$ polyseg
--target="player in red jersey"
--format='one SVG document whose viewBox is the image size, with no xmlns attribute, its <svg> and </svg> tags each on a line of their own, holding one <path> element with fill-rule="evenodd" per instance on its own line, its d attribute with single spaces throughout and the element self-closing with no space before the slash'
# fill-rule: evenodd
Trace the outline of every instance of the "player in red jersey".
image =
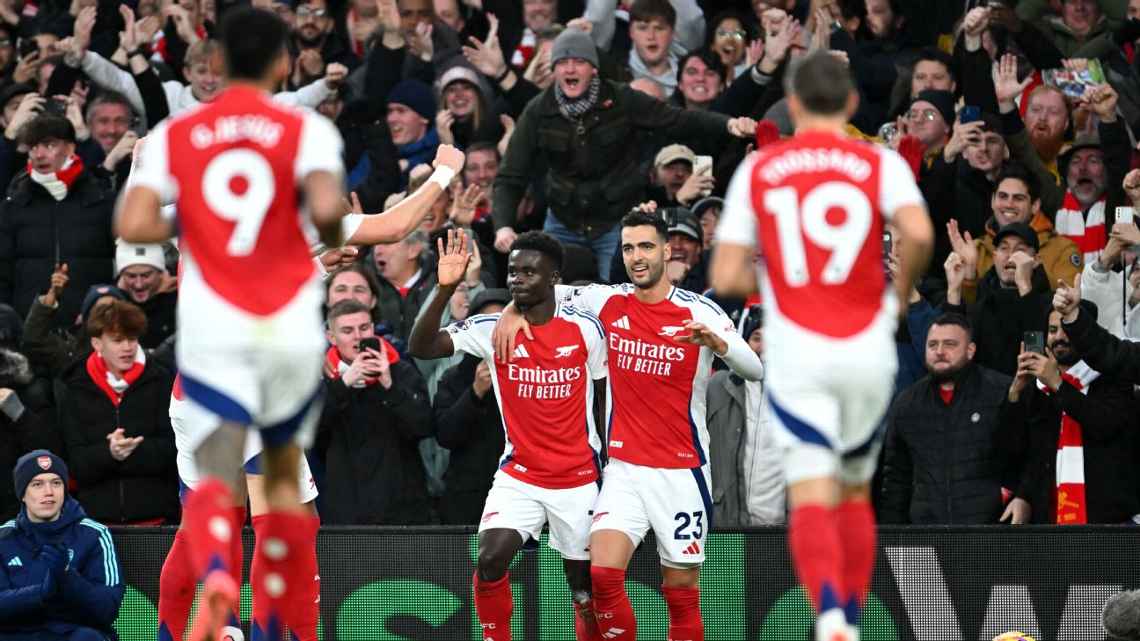
<svg viewBox="0 0 1140 641">
<path fill-rule="evenodd" d="M 229 87 L 215 100 L 160 124 L 147 139 L 116 222 L 119 235 L 130 242 L 158 242 L 172 235 L 174 222 L 163 217 L 159 205 L 175 202 L 183 255 L 177 352 L 183 391 L 187 399 L 216 416 L 216 428 L 191 445 L 203 480 L 185 501 L 184 514 L 192 560 L 205 585 L 200 613 L 191 634 L 192 641 L 217 640 L 238 596 L 231 542 L 241 533 L 232 508 L 234 490 L 240 481 L 245 426 L 261 428 L 267 504 L 266 540 L 256 561 L 265 564 L 264 590 L 269 599 L 267 636 L 280 635 L 279 625 L 295 627 L 289 602 L 308 590 L 316 570 L 306 553 L 315 535 L 315 523 L 299 502 L 297 463 L 319 416 L 318 394 L 324 347 L 320 318 L 321 282 L 309 257 L 308 220 L 299 213 L 303 206 L 325 245 L 340 245 L 343 192 L 340 136 L 324 117 L 275 104 L 269 95 L 289 73 L 288 27 L 272 12 L 239 8 L 228 14 L 221 30 Z M 247 286 L 251 274 L 261 279 L 256 288 Z"/>
<path fill-rule="evenodd" d="M 593 420 L 594 380 L 606 377 L 606 352 L 602 328 L 597 317 L 556 300 L 554 285 L 561 269 L 562 248 L 556 239 L 539 232 L 524 233 L 511 244 L 507 279 L 513 301 L 532 325 L 532 338 L 518 342 L 516 359 L 509 363 L 495 362 L 491 334 L 499 315 L 476 315 L 440 331 L 441 315 L 466 269 L 469 255 L 465 233 L 449 231 L 446 248 L 439 240 L 438 293 L 416 322 L 409 340 L 409 351 L 418 358 L 442 358 L 461 350 L 484 359 L 491 369 L 493 390 L 501 411 L 505 433 L 506 449 L 485 504 L 480 526 L 477 567 L 473 580 L 474 601 L 484 641 L 510 641 L 512 600 L 508 571 L 510 563 L 529 537 L 537 540 L 545 522 L 550 524 L 550 546 L 561 553 L 576 611 L 575 625 L 577 641 L 599 641 L 590 599 L 589 531 L 598 490 L 600 440 Z"/>
<path fill-rule="evenodd" d="M 755 252 L 758 245 L 763 257 L 762 284 L 765 303 L 769 408 L 787 450 L 785 472 L 789 485 L 789 547 L 793 564 L 817 611 L 816 638 L 822 641 L 850 641 L 858 638 L 858 619 L 870 587 L 875 557 L 875 526 L 869 488 L 881 439 L 878 428 L 889 402 L 897 367 L 894 340 L 898 309 L 929 260 L 934 233 L 922 197 L 906 164 L 895 152 L 845 137 L 844 126 L 859 102 L 847 67 L 822 51 L 802 58 L 788 74 L 789 109 L 797 130 L 795 138 L 760 149 L 741 165 L 729 187 L 712 266 L 712 285 L 720 295 L 746 296 L 756 290 Z M 885 277 L 881 244 L 885 221 L 891 222 L 898 240 L 901 268 L 893 290 Z"/>
<path fill-rule="evenodd" d="M 703 624 L 700 608 L 699 577 L 707 536 L 713 520 L 707 452 L 709 440 L 705 420 L 705 400 L 714 354 L 747 379 L 760 380 L 764 367 L 721 309 L 705 297 L 673 287 L 664 272 L 670 253 L 667 224 L 658 216 L 637 212 L 623 218 L 621 234 L 623 260 L 632 283 L 620 286 L 558 287 L 571 303 L 598 316 L 607 335 L 608 366 L 608 456 L 590 536 L 591 579 L 595 612 L 602 639 L 629 640 L 637 639 L 636 622 L 624 585 L 625 573 L 634 550 L 651 528 L 655 532 L 663 582 L 662 592 L 669 611 L 669 639 L 676 641 L 703 640 Z M 500 359 L 511 358 L 515 338 L 530 331 L 511 304 L 494 338 Z"/>
</svg>

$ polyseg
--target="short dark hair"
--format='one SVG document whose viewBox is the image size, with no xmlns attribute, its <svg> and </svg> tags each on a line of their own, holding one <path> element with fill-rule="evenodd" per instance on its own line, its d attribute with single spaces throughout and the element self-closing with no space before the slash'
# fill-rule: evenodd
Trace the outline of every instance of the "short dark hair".
<svg viewBox="0 0 1140 641">
<path fill-rule="evenodd" d="M 705 46 L 710 48 L 715 39 L 716 34 L 715 32 L 722 22 L 729 19 L 735 19 L 741 26 L 745 33 L 744 42 L 751 43 L 755 38 L 755 32 L 751 25 L 750 21 L 746 19 L 742 13 L 734 9 L 727 9 L 719 12 L 713 16 L 712 20 L 707 22 L 708 27 L 706 35 L 706 41 Z"/>
<path fill-rule="evenodd" d="M 948 312 L 936 317 L 930 327 L 939 326 L 957 326 L 962 328 L 966 334 L 969 341 L 973 342 L 973 329 L 968 319 L 962 314 L 955 312 Z"/>
<path fill-rule="evenodd" d="M 465 151 L 468 156 L 474 152 L 489 151 L 493 152 L 496 158 L 501 161 L 501 155 L 498 150 L 497 144 L 489 141 L 480 141 L 469 144 Z"/>
<path fill-rule="evenodd" d="M 137 339 L 147 331 L 147 318 L 143 311 L 134 304 L 123 300 L 113 299 L 101 305 L 94 305 L 86 322 L 86 329 L 89 336 L 98 337 L 108 334 Z"/>
<path fill-rule="evenodd" d="M 671 28 L 675 28 L 676 22 L 676 11 L 668 0 L 635 0 L 630 9 L 630 23 L 638 21 L 649 21 L 655 18 L 662 18 Z"/>
<path fill-rule="evenodd" d="M 356 273 L 363 277 L 366 281 L 374 298 L 379 299 L 380 293 L 380 287 L 378 282 L 376 276 L 372 273 L 359 262 L 357 262 L 338 268 L 329 274 L 325 280 L 326 292 L 326 301 L 328 290 L 339 275 L 348 272 Z"/>
<path fill-rule="evenodd" d="M 67 118 L 61 115 L 44 113 L 35 117 L 21 128 L 19 134 L 20 141 L 29 148 L 45 141 L 53 139 L 74 143 L 76 139 L 76 134 L 73 126 Z"/>
<path fill-rule="evenodd" d="M 1031 201 L 1039 199 L 1041 188 L 1039 180 L 1036 175 L 1031 172 L 1021 163 L 1011 162 L 1003 166 L 997 175 L 994 182 L 994 187 L 991 195 L 996 192 L 1002 181 L 1009 179 L 1015 179 L 1021 181 L 1026 187 L 1030 197 Z"/>
<path fill-rule="evenodd" d="M 650 214 L 637 210 L 633 210 L 622 218 L 621 223 L 621 228 L 644 226 L 649 226 L 654 227 L 663 242 L 668 242 L 668 225 L 662 216 L 658 214 Z"/>
<path fill-rule="evenodd" d="M 912 67 L 912 72 L 919 62 L 926 61 L 933 61 L 943 65 L 946 69 L 952 80 L 957 81 L 953 58 L 948 54 L 941 50 L 935 47 L 925 47 L 919 51 Z"/>
<path fill-rule="evenodd" d="M 331 331 L 336 319 L 342 316 L 358 313 L 363 313 L 368 314 L 371 320 L 371 310 L 364 304 L 354 299 L 346 299 L 338 302 L 329 309 L 326 318 L 327 327 Z"/>
<path fill-rule="evenodd" d="M 551 260 L 556 271 L 561 272 L 564 260 L 564 251 L 561 243 L 552 236 L 540 231 L 528 231 L 518 236 L 510 247 L 510 252 L 526 250 L 536 251 L 544 255 Z"/>
<path fill-rule="evenodd" d="M 845 111 L 850 94 L 856 89 L 847 65 L 839 61 L 826 51 L 820 50 L 808 54 L 792 63 L 791 71 L 785 75 L 785 92 L 789 95 L 795 94 L 808 112 L 825 116 L 841 114 Z"/>
<path fill-rule="evenodd" d="M 221 37 L 228 77 L 249 80 L 259 80 L 264 77 L 286 47 L 289 35 L 289 28 L 275 12 L 249 7 L 242 7 L 228 12 L 222 22 Z"/>
<path fill-rule="evenodd" d="M 88 102 L 86 109 L 86 116 L 88 120 L 92 117 L 94 110 L 101 105 L 120 105 L 126 108 L 129 114 L 133 117 L 135 114 L 135 110 L 127 98 L 122 94 L 118 92 L 109 90 L 104 90 L 97 94 L 93 99 Z"/>
<path fill-rule="evenodd" d="M 708 68 L 713 70 L 722 80 L 723 85 L 727 76 L 727 69 L 719 56 L 715 54 L 709 49 L 702 48 L 697 50 L 690 52 L 680 59 L 677 69 L 677 79 L 679 83 L 684 73 L 684 68 L 688 61 L 693 58 L 699 58 Z"/>
</svg>

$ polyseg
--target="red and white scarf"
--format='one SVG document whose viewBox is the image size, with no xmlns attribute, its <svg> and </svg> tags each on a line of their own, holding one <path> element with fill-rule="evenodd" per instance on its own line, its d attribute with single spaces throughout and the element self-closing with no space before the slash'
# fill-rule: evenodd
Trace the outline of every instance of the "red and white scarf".
<svg viewBox="0 0 1140 641">
<path fill-rule="evenodd" d="M 84 167 L 83 163 L 78 155 L 72 154 L 65 162 L 61 170 L 49 173 L 41 173 L 34 170 L 31 161 L 27 165 L 27 171 L 31 179 L 45 188 L 56 201 L 62 201 L 67 195 L 71 187 L 82 172 Z"/>
<path fill-rule="evenodd" d="M 137 350 L 134 365 L 119 378 L 109 371 L 104 360 L 98 353 L 93 351 L 89 356 L 86 362 L 86 369 L 93 382 L 104 392 L 116 407 L 120 405 L 124 392 L 140 377 L 144 370 L 146 361 L 145 352 L 141 346 Z"/>
<path fill-rule="evenodd" d="M 1066 191 L 1061 208 L 1057 212 L 1054 225 L 1058 234 L 1073 241 L 1083 255 L 1083 264 L 1089 264 L 1097 260 L 1107 243 L 1106 219 L 1106 197 L 1103 196 L 1089 208 L 1086 216 L 1081 205 L 1071 191 Z"/>
<path fill-rule="evenodd" d="M 327 371 L 331 373 L 331 377 L 335 380 L 341 378 L 349 369 L 350 363 L 343 360 L 337 348 L 334 346 L 329 348 L 326 354 Z M 392 345 L 382 338 L 380 338 L 382 352 L 386 354 L 389 365 L 399 362 L 400 358 L 398 351 Z M 379 381 L 378 377 L 364 378 L 354 386 L 356 387 L 366 387 L 376 385 Z"/>
<path fill-rule="evenodd" d="M 525 28 L 519 43 L 511 58 L 511 65 L 516 68 L 524 70 L 534 56 L 536 47 L 536 35 L 529 27 Z"/>
<path fill-rule="evenodd" d="M 1082 425 L 1073 418 L 1062 411 L 1060 434 L 1058 440 L 1056 462 L 1056 523 L 1064 525 L 1083 524 L 1088 523 L 1085 484 Z M 1068 383 L 1087 396 L 1089 386 L 1099 377 L 1099 373 L 1087 365 L 1084 361 L 1079 361 L 1062 374 L 1062 380 Z M 1038 386 L 1047 393 L 1051 392 L 1038 381 Z"/>
</svg>

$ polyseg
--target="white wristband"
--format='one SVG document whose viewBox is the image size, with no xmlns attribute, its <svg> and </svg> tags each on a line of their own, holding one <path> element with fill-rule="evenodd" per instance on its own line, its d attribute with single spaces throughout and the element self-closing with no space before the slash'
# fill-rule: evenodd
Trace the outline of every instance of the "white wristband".
<svg viewBox="0 0 1140 641">
<path fill-rule="evenodd" d="M 454 176 L 455 178 L 456 172 L 448 166 L 440 166 L 435 168 L 433 173 L 426 182 L 439 184 L 442 190 L 447 191 Z"/>
</svg>

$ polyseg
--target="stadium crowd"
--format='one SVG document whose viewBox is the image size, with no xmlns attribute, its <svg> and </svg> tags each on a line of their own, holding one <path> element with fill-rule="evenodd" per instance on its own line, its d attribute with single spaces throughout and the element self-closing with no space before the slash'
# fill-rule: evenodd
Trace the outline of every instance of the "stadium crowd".
<svg viewBox="0 0 1140 641">
<path fill-rule="evenodd" d="M 807 50 L 827 49 L 847 63 L 862 97 L 849 133 L 897 150 L 909 164 L 930 209 L 937 236 L 934 262 L 910 298 L 895 344 L 900 367 L 877 478 L 876 509 L 884 524 L 1140 523 L 1140 432 L 1135 349 L 1105 349 L 1093 323 L 1120 340 L 1140 340 L 1140 233 L 1128 208 L 1140 206 L 1140 59 L 1140 0 L 1047 0 L 940 2 L 909 0 L 753 0 L 747 10 L 692 0 L 275 0 L 254 0 L 292 25 L 293 69 L 277 100 L 318 110 L 340 129 L 353 211 L 382 212 L 425 182 L 438 144 L 463 148 L 467 164 L 415 233 L 398 243 L 325 254 L 329 346 L 325 406 L 309 461 L 321 491 L 317 507 L 325 524 L 476 524 L 502 450 L 503 432 L 487 366 L 471 355 L 419 362 L 405 351 L 415 318 L 436 292 L 435 240 L 456 226 L 473 232 L 476 253 L 442 323 L 499 310 L 508 303 L 505 252 L 521 231 L 543 229 L 566 247 L 563 283 L 628 282 L 619 246 L 621 217 L 637 206 L 666 217 L 671 253 L 666 275 L 678 287 L 703 293 L 724 191 L 735 168 L 748 152 L 792 133 L 781 82 L 788 63 Z M 11 469 L 31 449 L 54 451 L 68 490 L 93 520 L 110 525 L 178 523 L 179 486 L 168 406 L 174 381 L 177 245 L 131 245 L 111 236 L 114 203 L 129 173 L 133 146 L 162 118 L 210 100 L 224 87 L 211 34 L 231 2 L 212 0 L 0 0 L 0 184 L 8 185 L 0 219 L 0 469 Z M 717 526 L 779 524 L 785 519 L 784 489 L 761 383 L 722 371 L 709 383 L 707 409 Z M 764 301 L 719 300 L 755 352 L 764 356 Z M 26 497 L 0 483 L 0 517 L 16 517 Z M 1080 312 L 1053 310 L 1055 289 L 1070 294 L 1081 294 Z M 884 274 L 898 267 L 890 236 L 884 238 Z M 571 99 L 560 86 L 586 86 Z M 374 336 L 380 349 L 360 347 Z"/>
</svg>

